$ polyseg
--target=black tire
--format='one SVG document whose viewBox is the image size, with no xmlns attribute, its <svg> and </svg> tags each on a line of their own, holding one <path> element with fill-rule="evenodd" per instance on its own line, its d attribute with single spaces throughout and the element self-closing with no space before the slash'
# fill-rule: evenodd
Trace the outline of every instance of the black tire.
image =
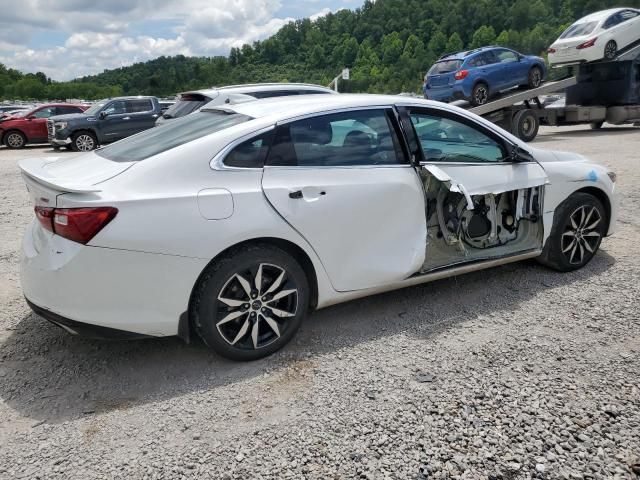
<svg viewBox="0 0 640 480">
<path fill-rule="evenodd" d="M 608 220 L 605 209 L 600 201 L 592 195 L 581 192 L 573 194 L 556 208 L 554 216 L 554 223 L 549 237 L 541 255 L 538 259 L 541 263 L 549 267 L 562 272 L 572 271 L 583 267 L 592 259 L 599 247 L 602 239 L 606 232 L 606 227 Z M 581 218 L 585 219 L 584 225 L 579 222 Z M 576 227 L 571 222 L 573 216 Z M 574 232 L 581 231 L 579 235 Z M 571 242 L 577 242 L 576 246 Z"/>
<path fill-rule="evenodd" d="M 52 149 L 57 152 L 58 151 L 62 148 L 59 146 L 53 146 Z"/>
<path fill-rule="evenodd" d="M 478 106 L 486 104 L 489 100 L 489 90 L 487 85 L 482 82 L 478 82 L 474 87 L 472 91 L 471 100 L 471 104 L 474 106 Z"/>
<path fill-rule="evenodd" d="M 537 88 L 542 84 L 543 73 L 540 67 L 535 66 L 530 69 L 528 77 L 528 86 L 530 89 Z"/>
<path fill-rule="evenodd" d="M 74 151 L 79 152 L 87 152 L 95 149 L 98 145 L 97 140 L 94 134 L 88 131 L 79 131 L 73 134 L 72 139 L 71 147 Z"/>
<path fill-rule="evenodd" d="M 512 133 L 525 142 L 529 142 L 535 139 L 539 130 L 540 123 L 537 115 L 529 109 L 521 109 L 514 115 L 512 125 Z"/>
<path fill-rule="evenodd" d="M 590 128 L 593 130 L 597 130 L 601 129 L 604 123 L 603 121 L 597 121 L 599 122 L 594 122 L 590 123 Z"/>
<path fill-rule="evenodd" d="M 286 345 L 297 331 L 309 308 L 309 286 L 307 277 L 302 267 L 293 257 L 281 249 L 268 244 L 259 244 L 242 248 L 213 263 L 205 270 L 194 292 L 190 307 L 190 319 L 195 330 L 207 346 L 223 357 L 239 361 L 249 361 L 266 357 Z M 260 278 L 261 292 L 256 291 L 256 278 Z M 277 288 L 271 288 L 275 283 Z M 225 298 L 229 303 L 223 302 Z"/>
<path fill-rule="evenodd" d="M 604 58 L 608 60 L 611 60 L 615 58 L 617 54 L 617 43 L 613 40 L 609 40 L 605 46 L 604 53 Z"/>
<path fill-rule="evenodd" d="M 7 132 L 4 136 L 3 140 L 6 147 L 12 149 L 19 149 L 24 148 L 27 142 L 26 136 L 21 132 L 17 130 L 13 130 Z"/>
</svg>

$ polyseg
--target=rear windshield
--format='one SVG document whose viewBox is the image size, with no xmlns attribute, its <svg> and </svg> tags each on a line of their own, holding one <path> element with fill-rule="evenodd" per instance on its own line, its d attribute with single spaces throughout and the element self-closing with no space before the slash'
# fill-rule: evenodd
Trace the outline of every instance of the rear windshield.
<svg viewBox="0 0 640 480">
<path fill-rule="evenodd" d="M 462 64 L 462 60 L 444 60 L 438 62 L 432 66 L 428 73 L 430 75 L 439 74 L 443 74 L 453 72 L 459 69 Z"/>
<path fill-rule="evenodd" d="M 139 134 L 129 137 L 97 150 L 97 154 L 109 160 L 120 162 L 140 161 L 210 134 L 250 120 L 248 116 L 236 113 L 230 113 L 219 111 L 207 111 L 205 112 L 198 112 L 166 124 L 154 127 Z"/>
<path fill-rule="evenodd" d="M 566 38 L 570 38 L 587 35 L 591 34 L 597 26 L 598 22 L 575 23 L 564 31 L 560 37 L 562 39 Z"/>
<path fill-rule="evenodd" d="M 186 94 L 181 96 L 181 98 L 164 112 L 162 116 L 167 119 L 172 118 L 178 118 L 189 114 L 211 101 L 211 98 L 200 94 Z"/>
</svg>

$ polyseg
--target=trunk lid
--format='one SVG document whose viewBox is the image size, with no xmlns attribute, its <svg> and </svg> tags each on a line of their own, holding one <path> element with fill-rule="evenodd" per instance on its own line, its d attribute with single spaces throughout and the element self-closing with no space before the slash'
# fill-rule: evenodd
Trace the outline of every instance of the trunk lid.
<svg viewBox="0 0 640 480">
<path fill-rule="evenodd" d="M 114 162 L 101 157 L 92 152 L 71 157 L 51 157 L 26 159 L 20 162 L 19 166 L 32 202 L 36 206 L 44 206 L 57 207 L 58 195 L 66 193 L 85 193 L 98 192 L 102 190 L 99 184 L 122 173 L 132 166 L 136 162 Z"/>
</svg>

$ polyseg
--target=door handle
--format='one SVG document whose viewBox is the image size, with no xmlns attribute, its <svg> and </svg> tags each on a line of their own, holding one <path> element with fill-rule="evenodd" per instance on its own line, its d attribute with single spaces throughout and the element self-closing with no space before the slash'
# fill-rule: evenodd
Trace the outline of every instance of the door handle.
<svg viewBox="0 0 640 480">
<path fill-rule="evenodd" d="M 130 117 L 124 117 L 121 119 L 126 120 L 130 120 Z"/>
<path fill-rule="evenodd" d="M 297 190 L 289 193 L 289 198 L 294 199 L 301 199 L 303 198 L 303 194 L 301 190 Z"/>
</svg>

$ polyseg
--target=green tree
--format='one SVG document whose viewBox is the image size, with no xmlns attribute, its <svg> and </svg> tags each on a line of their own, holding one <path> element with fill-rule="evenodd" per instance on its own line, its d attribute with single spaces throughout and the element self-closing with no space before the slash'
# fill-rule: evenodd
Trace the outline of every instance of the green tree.
<svg viewBox="0 0 640 480">
<path fill-rule="evenodd" d="M 476 30 L 473 35 L 470 47 L 473 48 L 478 48 L 484 46 L 491 45 L 495 43 L 496 37 L 495 30 L 490 26 L 483 25 Z"/>
<path fill-rule="evenodd" d="M 460 36 L 457 32 L 453 32 L 449 38 L 446 44 L 445 50 L 448 52 L 457 52 L 463 50 L 464 46 L 463 42 Z"/>
</svg>

